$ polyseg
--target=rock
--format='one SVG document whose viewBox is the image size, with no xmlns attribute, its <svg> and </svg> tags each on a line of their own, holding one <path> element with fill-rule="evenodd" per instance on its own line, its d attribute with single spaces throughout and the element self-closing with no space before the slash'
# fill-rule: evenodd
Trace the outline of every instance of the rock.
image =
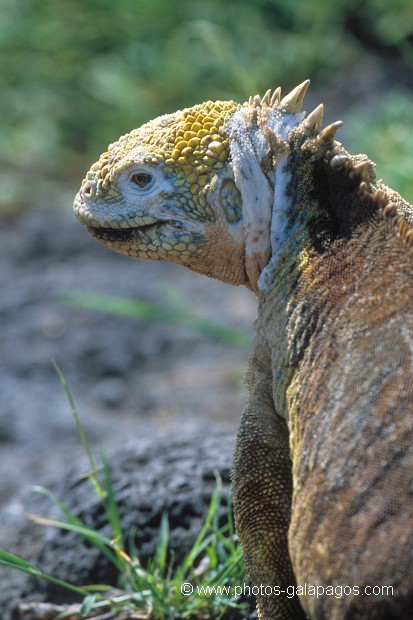
<svg viewBox="0 0 413 620">
<path fill-rule="evenodd" d="M 168 513 L 170 528 L 170 545 L 178 563 L 192 546 L 206 516 L 211 497 L 216 485 L 215 471 L 219 472 L 222 480 L 221 519 L 225 523 L 233 442 L 233 436 L 201 436 L 181 431 L 180 436 L 143 441 L 137 439 L 135 444 L 108 456 L 112 484 L 118 503 L 125 536 L 136 527 L 136 545 L 143 565 L 154 555 L 162 514 Z M 0 512 L 0 519 L 5 511 L 14 511 L 17 521 L 10 531 L 8 551 L 20 555 L 54 577 L 82 585 L 93 583 L 105 583 L 116 586 L 116 574 L 111 564 L 79 536 L 71 532 L 64 532 L 21 520 L 24 513 L 39 513 L 60 518 L 59 510 L 42 496 L 26 494 Z M 77 601 L 73 594 L 45 581 L 34 579 L 15 571 L 0 567 L 0 607 L 2 620 L 20 620 L 16 610 L 19 602 L 40 601 L 51 603 L 66 603 Z M 110 530 L 100 502 L 88 479 L 82 476 L 88 469 L 86 461 L 82 467 L 77 466 L 61 480 L 56 480 L 52 489 L 67 508 L 91 527 L 110 536 Z M 249 617 L 238 614 L 230 617 Z"/>
<path fill-rule="evenodd" d="M 90 444 L 98 449 L 102 442 L 109 451 L 122 446 L 129 437 L 151 436 L 162 426 L 168 434 L 171 429 L 199 425 L 219 427 L 235 434 L 245 397 L 242 380 L 248 357 L 248 348 L 233 347 L 185 325 L 174 325 L 163 320 L 150 321 L 105 313 L 103 301 L 99 311 L 81 307 L 82 295 L 94 294 L 143 301 L 166 309 L 177 304 L 209 321 L 250 329 L 256 314 L 256 302 L 246 290 L 230 288 L 172 264 L 138 261 L 116 254 L 93 242 L 72 215 L 71 204 L 65 216 L 52 207 L 26 211 L 11 217 L 0 217 L 0 395 L 0 506 L 12 500 L 20 489 L 44 480 L 49 471 L 63 476 L 68 463 L 78 462 L 82 452 L 68 402 L 52 363 L 56 361 L 64 374 L 73 396 Z M 74 306 L 66 303 L 72 294 L 77 298 Z M 3 522 L 0 531 L 0 548 L 3 544 Z"/>
</svg>

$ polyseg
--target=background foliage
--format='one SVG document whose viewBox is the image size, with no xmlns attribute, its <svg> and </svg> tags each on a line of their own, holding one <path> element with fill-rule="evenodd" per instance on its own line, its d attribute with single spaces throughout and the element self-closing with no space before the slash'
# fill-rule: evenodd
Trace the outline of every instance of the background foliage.
<svg viewBox="0 0 413 620">
<path fill-rule="evenodd" d="M 300 0 L 191 0 L 64 0 L 0 0 L 0 163 L 1 200 L 6 207 L 40 203 L 67 204 L 89 165 L 114 139 L 152 117 L 208 99 L 243 99 L 280 83 L 286 89 L 311 76 L 313 92 L 336 93 L 339 111 L 345 119 L 352 150 L 367 150 L 380 164 L 379 173 L 412 199 L 413 195 L 409 172 L 412 168 L 413 13 L 410 0 L 322 0 L 315 2 Z"/>
</svg>

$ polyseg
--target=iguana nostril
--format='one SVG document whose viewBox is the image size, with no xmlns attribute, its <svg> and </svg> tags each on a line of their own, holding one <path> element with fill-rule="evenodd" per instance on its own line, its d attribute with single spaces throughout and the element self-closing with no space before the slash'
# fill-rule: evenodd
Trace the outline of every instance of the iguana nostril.
<svg viewBox="0 0 413 620">
<path fill-rule="evenodd" d="M 93 197 L 96 192 L 96 185 L 95 183 L 90 181 L 91 180 L 88 180 L 82 185 L 81 190 L 82 196 L 86 199 L 94 198 Z"/>
</svg>

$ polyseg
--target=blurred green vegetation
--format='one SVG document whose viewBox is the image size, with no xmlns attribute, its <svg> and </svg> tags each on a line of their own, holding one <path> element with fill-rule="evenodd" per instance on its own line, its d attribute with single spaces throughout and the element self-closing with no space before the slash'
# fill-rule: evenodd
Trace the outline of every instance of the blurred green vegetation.
<svg viewBox="0 0 413 620">
<path fill-rule="evenodd" d="M 413 125 L 413 13 L 410 0 L 320 0 L 316 2 L 301 0 L 191 0 L 64 0 L 0 0 L 0 164 L 0 202 L 7 207 L 46 203 L 67 206 L 85 171 L 107 145 L 119 136 L 155 116 L 208 99 L 233 99 L 240 100 L 278 84 L 287 89 L 310 76 L 315 91 L 344 81 L 351 103 L 352 73 L 364 57 L 371 57 L 371 66 L 385 65 L 386 88 L 390 92 L 369 116 L 361 112 L 357 119 L 350 109 L 344 117 L 351 133 L 361 144 L 365 132 L 369 155 L 375 147 L 383 153 L 379 174 L 413 199 L 413 192 L 408 172 L 413 156 L 413 140 L 407 136 Z M 354 82 L 354 94 L 359 91 L 360 85 Z"/>
</svg>

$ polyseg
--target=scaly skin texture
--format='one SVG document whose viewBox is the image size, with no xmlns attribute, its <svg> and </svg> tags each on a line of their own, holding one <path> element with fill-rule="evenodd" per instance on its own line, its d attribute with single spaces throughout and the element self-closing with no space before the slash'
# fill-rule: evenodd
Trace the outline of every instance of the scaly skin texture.
<svg viewBox="0 0 413 620">
<path fill-rule="evenodd" d="M 234 457 L 233 480 L 236 528 L 243 546 L 246 566 L 257 589 L 258 614 L 262 620 L 311 618 L 321 620 L 413 618 L 413 234 L 413 207 L 375 177 L 374 164 L 364 155 L 351 157 L 334 138 L 340 122 L 322 129 L 322 105 L 306 117 L 300 111 L 307 81 L 281 100 L 279 90 L 251 98 L 243 107 L 233 102 L 208 103 L 155 120 L 114 143 L 88 174 L 75 201 L 75 212 L 93 236 L 113 249 L 136 257 L 175 261 L 197 271 L 234 284 L 245 284 L 258 295 L 259 306 L 256 335 L 248 373 L 249 397 L 240 425 Z M 364 588 L 372 586 L 393 588 L 368 597 Z"/>
</svg>

